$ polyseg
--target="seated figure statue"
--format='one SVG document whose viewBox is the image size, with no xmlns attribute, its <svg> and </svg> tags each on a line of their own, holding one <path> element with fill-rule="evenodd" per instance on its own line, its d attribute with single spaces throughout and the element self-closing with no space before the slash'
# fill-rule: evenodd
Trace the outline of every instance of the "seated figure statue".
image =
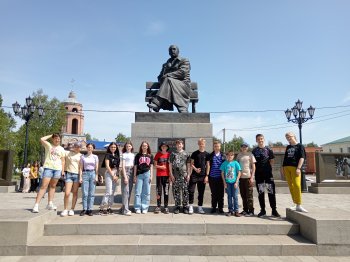
<svg viewBox="0 0 350 262">
<path fill-rule="evenodd" d="M 191 91 L 190 70 L 191 69 L 189 59 L 179 57 L 179 48 L 175 45 L 171 45 L 169 48 L 169 54 L 171 58 L 167 60 L 167 62 L 163 64 L 158 80 L 160 87 L 156 95 L 152 100 L 147 106 L 157 113 L 161 109 L 166 110 L 173 111 L 173 105 L 175 105 L 179 113 L 187 113 L 189 104 Z"/>
</svg>

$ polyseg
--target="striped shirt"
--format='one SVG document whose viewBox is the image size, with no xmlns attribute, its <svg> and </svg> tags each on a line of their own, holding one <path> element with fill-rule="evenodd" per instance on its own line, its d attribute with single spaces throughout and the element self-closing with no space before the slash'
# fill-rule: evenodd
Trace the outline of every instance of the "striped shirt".
<svg viewBox="0 0 350 262">
<path fill-rule="evenodd" d="M 215 155 L 214 151 L 209 157 L 210 165 L 210 171 L 209 176 L 212 178 L 221 178 L 221 172 L 220 168 L 221 164 L 225 161 L 225 158 L 223 154 L 221 153 L 218 154 L 220 155 Z"/>
</svg>

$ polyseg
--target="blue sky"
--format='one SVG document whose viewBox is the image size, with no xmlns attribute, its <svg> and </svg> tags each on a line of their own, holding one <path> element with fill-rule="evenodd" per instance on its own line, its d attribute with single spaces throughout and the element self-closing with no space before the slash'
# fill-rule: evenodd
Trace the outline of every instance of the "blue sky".
<svg viewBox="0 0 350 262">
<path fill-rule="evenodd" d="M 310 105 L 316 107 L 315 119 L 303 125 L 303 143 L 313 142 L 322 144 L 350 135 L 350 33 L 350 1 L 345 0 L 263 1 L 228 0 L 224 1 L 194 0 L 163 1 L 159 0 L 140 1 L 116 1 L 66 0 L 58 1 L 30 0 L 0 0 L 0 90 L 6 107 L 17 101 L 23 104 L 26 97 L 41 87 L 48 96 L 64 100 L 73 89 L 86 110 L 127 110 L 144 112 L 148 110 L 144 101 L 145 81 L 155 81 L 163 63 L 168 57 L 168 45 L 178 44 L 182 56 L 189 58 L 192 67 L 191 78 L 198 83 L 200 90 L 198 112 L 218 112 L 237 111 L 230 113 L 210 113 L 214 129 L 213 136 L 222 137 L 222 129 L 227 128 L 226 136 L 228 140 L 235 134 L 244 138 L 250 144 L 254 143 L 256 133 L 264 133 L 267 141 L 284 141 L 285 131 L 299 132 L 296 125 L 287 123 L 283 110 L 292 107 L 297 99 L 303 100 L 305 109 Z M 119 131 L 130 136 L 131 123 L 135 121 L 133 113 L 102 113 L 87 111 L 85 115 L 85 131 L 100 139 L 112 140 Z M 258 112 L 272 109 L 281 111 Z"/>
</svg>

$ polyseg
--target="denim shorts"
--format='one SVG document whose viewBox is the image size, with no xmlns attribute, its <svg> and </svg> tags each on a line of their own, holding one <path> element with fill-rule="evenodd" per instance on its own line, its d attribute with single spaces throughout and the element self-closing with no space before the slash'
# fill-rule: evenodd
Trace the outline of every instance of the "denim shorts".
<svg viewBox="0 0 350 262">
<path fill-rule="evenodd" d="M 60 170 L 55 170 L 47 168 L 44 168 L 44 172 L 43 173 L 42 178 L 48 178 L 59 179 L 61 177 L 62 171 Z"/>
<path fill-rule="evenodd" d="M 66 172 L 65 175 L 65 182 L 78 183 L 79 181 L 79 175 L 76 173 Z"/>
</svg>

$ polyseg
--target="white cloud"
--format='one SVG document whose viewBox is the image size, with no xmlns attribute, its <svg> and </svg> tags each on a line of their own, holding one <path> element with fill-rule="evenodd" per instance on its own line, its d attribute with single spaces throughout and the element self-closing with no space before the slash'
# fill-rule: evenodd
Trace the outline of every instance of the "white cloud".
<svg viewBox="0 0 350 262">
<path fill-rule="evenodd" d="M 345 103 L 350 102 L 350 92 L 349 92 L 347 93 L 346 93 L 344 97 L 342 102 Z"/>
<path fill-rule="evenodd" d="M 147 25 L 145 33 L 146 35 L 155 36 L 153 35 L 158 35 L 164 32 L 166 27 L 164 23 L 161 21 L 152 21 Z"/>
</svg>

